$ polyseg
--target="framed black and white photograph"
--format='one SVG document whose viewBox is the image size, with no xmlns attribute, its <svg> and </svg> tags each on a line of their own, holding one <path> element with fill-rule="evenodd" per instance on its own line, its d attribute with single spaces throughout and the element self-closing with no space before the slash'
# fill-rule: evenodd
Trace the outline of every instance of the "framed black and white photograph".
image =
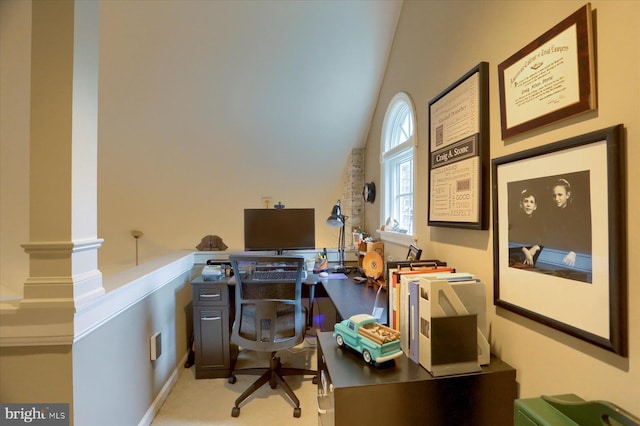
<svg viewBox="0 0 640 426">
<path fill-rule="evenodd" d="M 623 126 L 620 125 L 495 159 L 492 164 L 494 231 L 494 304 L 619 354 L 626 356 L 626 291 L 625 188 L 623 136 Z"/>
<path fill-rule="evenodd" d="M 489 163 L 489 88 L 488 63 L 482 62 L 468 72 L 429 102 L 428 110 L 429 122 L 429 171 L 428 226 L 436 226 L 475 229 L 488 229 Z"/>
<path fill-rule="evenodd" d="M 498 66 L 502 138 L 505 139 L 516 135 L 596 108 L 596 90 L 591 5 L 588 3 L 507 59 Z"/>
</svg>

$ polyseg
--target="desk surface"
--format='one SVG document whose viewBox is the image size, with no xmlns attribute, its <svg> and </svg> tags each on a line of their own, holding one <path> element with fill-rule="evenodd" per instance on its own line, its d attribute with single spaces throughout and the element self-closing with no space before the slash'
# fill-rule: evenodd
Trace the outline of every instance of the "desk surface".
<svg viewBox="0 0 640 426">
<path fill-rule="evenodd" d="M 309 274 L 307 278 L 303 280 L 303 283 L 312 288 L 318 285 L 322 286 L 335 307 L 337 313 L 342 319 L 346 319 L 356 314 L 366 313 L 371 314 L 375 305 L 376 291 L 373 287 L 366 288 L 366 284 L 355 283 L 351 278 L 341 279 L 320 278 L 317 274 Z M 379 321 L 381 324 L 388 324 L 388 292 L 384 288 L 380 293 L 380 295 L 377 306 L 385 308 Z M 196 285 L 201 284 L 213 283 L 217 281 L 206 281 L 200 276 L 191 282 Z M 227 277 L 223 277 L 220 281 L 226 281 L 228 285 L 235 285 L 235 279 Z"/>
<path fill-rule="evenodd" d="M 350 278 L 345 279 L 318 279 L 319 284 L 321 284 L 335 307 L 338 315 L 343 319 L 350 318 L 352 315 L 364 313 L 371 314 L 375 305 L 376 293 L 373 287 L 366 288 L 366 284 L 360 284 L 355 282 Z M 380 293 L 378 306 L 385 308 L 379 322 L 387 325 L 388 292 L 383 289 Z"/>
<path fill-rule="evenodd" d="M 376 367 L 366 365 L 358 353 L 347 348 L 338 347 L 332 332 L 323 332 L 318 334 L 318 341 L 323 351 L 327 367 L 334 387 L 341 388 L 415 381 L 426 381 L 439 380 L 450 381 L 456 378 L 468 378 L 473 376 L 497 373 L 506 373 L 513 374 L 513 379 L 515 384 L 515 370 L 509 365 L 500 359 L 492 355 L 489 365 L 483 366 L 481 372 L 435 377 L 420 365 L 410 360 L 407 356 L 403 354 L 392 362 Z"/>
</svg>

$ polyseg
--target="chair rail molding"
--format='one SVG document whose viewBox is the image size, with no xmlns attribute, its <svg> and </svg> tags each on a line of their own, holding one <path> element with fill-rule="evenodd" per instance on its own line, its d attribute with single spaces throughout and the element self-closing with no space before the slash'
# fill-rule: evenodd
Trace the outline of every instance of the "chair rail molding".
<svg viewBox="0 0 640 426">
<path fill-rule="evenodd" d="M 106 278 L 100 297 L 93 297 L 81 306 L 74 302 L 74 297 L 45 297 L 46 291 L 52 287 L 61 287 L 66 291 L 79 282 L 78 278 L 86 278 L 90 281 L 95 277 L 91 272 L 73 277 L 41 277 L 30 279 L 33 286 L 41 285 L 37 299 L 17 299 L 0 301 L 0 347 L 71 345 L 89 334 L 94 330 L 181 275 L 190 273 L 194 265 L 194 257 L 192 252 L 181 251 L 157 259 Z M 51 250 L 54 246 L 58 248 L 63 247 L 65 251 L 69 250 L 70 244 L 49 244 L 39 246 L 41 252 L 59 254 L 60 250 L 55 249 Z M 25 283 L 25 296 L 27 292 Z"/>
</svg>

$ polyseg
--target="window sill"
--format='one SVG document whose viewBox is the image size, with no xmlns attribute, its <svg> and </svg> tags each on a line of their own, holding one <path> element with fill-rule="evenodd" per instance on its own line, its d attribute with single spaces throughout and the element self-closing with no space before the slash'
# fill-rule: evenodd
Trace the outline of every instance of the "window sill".
<svg viewBox="0 0 640 426">
<path fill-rule="evenodd" d="M 402 234 L 397 232 L 384 231 L 380 230 L 375 230 L 379 235 L 381 240 L 385 242 L 395 243 L 401 245 L 408 247 L 413 244 L 417 241 L 413 235 Z"/>
</svg>

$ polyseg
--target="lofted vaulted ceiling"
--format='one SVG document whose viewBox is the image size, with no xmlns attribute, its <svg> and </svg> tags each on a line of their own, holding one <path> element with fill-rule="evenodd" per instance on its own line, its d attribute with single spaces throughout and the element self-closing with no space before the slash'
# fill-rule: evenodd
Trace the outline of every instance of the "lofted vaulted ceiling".
<svg viewBox="0 0 640 426">
<path fill-rule="evenodd" d="M 157 154 L 180 159 L 180 154 L 170 147 L 177 143 L 191 155 L 223 145 L 226 158 L 240 157 L 253 169 L 267 168 L 271 171 L 290 168 L 290 158 L 312 158 L 317 166 L 302 164 L 291 172 L 340 174 L 351 147 L 362 147 L 366 139 L 401 7 L 402 1 L 330 0 L 313 1 L 229 0 L 103 0 L 101 4 L 100 67 L 101 143 L 128 146 L 141 137 L 155 140 Z"/>
<path fill-rule="evenodd" d="M 145 231 L 144 249 L 150 256 L 175 248 L 193 247 L 206 233 L 219 234 L 232 249 L 243 248 L 242 209 L 262 207 L 261 198 L 272 197 L 272 204 L 281 201 L 288 207 L 314 207 L 317 212 L 316 241 L 319 247 L 333 247 L 336 231 L 324 225 L 323 216 L 342 194 L 343 175 L 351 149 L 365 145 L 403 2 L 392 0 L 248 0 L 100 0 L 98 180 L 99 233 L 106 241 L 101 250 L 101 264 L 126 263 L 121 247 L 130 245 L 130 229 Z"/>
</svg>

